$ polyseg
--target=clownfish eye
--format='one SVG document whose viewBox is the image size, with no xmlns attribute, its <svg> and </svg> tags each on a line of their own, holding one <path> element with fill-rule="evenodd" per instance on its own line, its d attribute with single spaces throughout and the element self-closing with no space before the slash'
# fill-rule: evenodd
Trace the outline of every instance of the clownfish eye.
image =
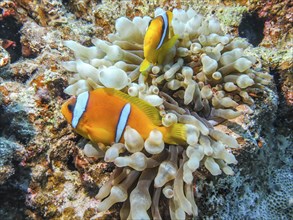
<svg viewBox="0 0 293 220">
<path fill-rule="evenodd" d="M 70 112 L 73 112 L 75 105 L 75 103 L 72 103 L 67 106 L 67 107 Z"/>
</svg>

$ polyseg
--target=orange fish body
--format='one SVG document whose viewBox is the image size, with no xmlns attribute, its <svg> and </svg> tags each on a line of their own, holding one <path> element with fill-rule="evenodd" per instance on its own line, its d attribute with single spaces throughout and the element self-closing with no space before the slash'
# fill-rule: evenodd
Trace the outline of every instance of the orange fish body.
<svg viewBox="0 0 293 220">
<path fill-rule="evenodd" d="M 145 58 L 140 67 L 140 71 L 142 72 L 146 71 L 151 64 L 162 64 L 167 54 L 177 41 L 178 37 L 177 35 L 172 36 L 171 26 L 172 16 L 173 18 L 172 12 L 168 11 L 154 18 L 150 23 L 144 38 L 144 54 Z"/>
<path fill-rule="evenodd" d="M 81 94 L 77 97 L 72 97 L 64 103 L 61 110 L 66 119 L 79 134 L 95 143 L 99 143 L 110 144 L 116 142 L 124 142 L 123 134 L 126 126 L 128 125 L 138 131 L 145 141 L 151 131 L 156 128 L 162 132 L 164 141 L 170 144 L 184 144 L 186 139 L 185 128 L 183 124 L 176 124 L 168 128 L 161 126 L 161 118 L 158 110 L 146 102 L 138 98 L 130 96 L 124 93 L 114 89 L 103 88 Z"/>
</svg>

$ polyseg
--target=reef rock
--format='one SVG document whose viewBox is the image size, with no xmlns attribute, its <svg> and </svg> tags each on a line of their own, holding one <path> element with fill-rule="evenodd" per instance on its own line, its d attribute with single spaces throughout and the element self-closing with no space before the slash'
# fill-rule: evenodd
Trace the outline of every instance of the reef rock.
<svg viewBox="0 0 293 220">
<path fill-rule="evenodd" d="M 293 144 L 292 129 L 292 55 L 290 51 L 292 31 L 292 8 L 289 1 L 235 1 L 226 0 L 216 4 L 199 1 L 154 3 L 147 1 L 67 1 L 7 1 L 0 2 L 2 13 L 0 20 L 4 25 L 0 33 L 1 43 L 0 62 L 0 165 L 1 219 L 52 219 L 96 219 L 108 217 L 118 219 L 120 209 L 122 218 L 127 218 L 130 212 L 132 217 L 139 214 L 145 218 L 150 217 L 150 208 L 153 217 L 174 218 L 196 215 L 201 219 L 212 218 L 226 219 L 237 218 L 292 219 L 292 148 Z M 101 87 L 116 88 L 129 95 L 145 100 L 160 110 L 163 126 L 167 127 L 178 122 L 188 125 L 190 148 L 185 148 L 164 144 L 160 133 L 154 130 L 146 141 L 138 138 L 137 143 L 122 143 L 106 146 L 100 143 L 91 143 L 77 135 L 63 117 L 60 111 L 61 105 L 70 96 Z M 180 42 L 173 47 L 167 60 L 160 65 L 151 66 L 147 83 L 138 70 L 143 58 L 143 39 L 148 22 L 163 11 L 160 7 L 174 12 L 174 32 L 179 35 Z M 110 78 L 108 72 L 121 79 L 117 81 Z M 120 202 L 109 209 L 113 203 L 125 201 L 121 208 Z M 144 169 L 149 164 L 153 164 L 152 169 Z M 130 137 L 136 132 L 129 128 Z M 247 37 L 242 41 L 238 36 Z M 126 149 L 134 146 L 135 150 Z M 185 109 L 193 109 L 189 113 Z"/>
</svg>

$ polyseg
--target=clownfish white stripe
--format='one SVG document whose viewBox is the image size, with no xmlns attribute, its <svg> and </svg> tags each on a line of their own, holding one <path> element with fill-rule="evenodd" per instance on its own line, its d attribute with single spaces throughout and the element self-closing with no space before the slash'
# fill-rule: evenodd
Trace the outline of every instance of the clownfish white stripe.
<svg viewBox="0 0 293 220">
<path fill-rule="evenodd" d="M 131 107 L 130 103 L 126 103 L 128 104 L 125 104 L 120 113 L 120 116 L 117 124 L 115 137 L 115 141 L 116 143 L 119 142 L 122 136 L 122 134 L 125 128 L 131 111 Z"/>
<path fill-rule="evenodd" d="M 162 45 L 167 34 L 168 26 L 169 22 L 168 21 L 168 17 L 166 12 L 161 15 L 160 16 L 162 17 L 163 21 L 163 25 L 162 29 L 163 27 L 163 32 L 159 43 L 156 49 L 159 49 Z"/>
<path fill-rule="evenodd" d="M 72 127 L 75 128 L 76 128 L 80 119 L 85 111 L 86 111 L 87 105 L 89 98 L 89 92 L 87 91 L 78 95 L 77 98 L 73 112 L 72 119 Z"/>
</svg>

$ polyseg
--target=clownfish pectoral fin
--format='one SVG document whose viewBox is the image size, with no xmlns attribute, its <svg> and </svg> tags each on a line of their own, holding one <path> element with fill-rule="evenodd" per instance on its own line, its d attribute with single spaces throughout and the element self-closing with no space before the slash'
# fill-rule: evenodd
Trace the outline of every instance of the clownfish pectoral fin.
<svg viewBox="0 0 293 220">
<path fill-rule="evenodd" d="M 158 63 L 161 64 L 162 64 L 164 60 L 170 49 L 174 46 L 177 41 L 179 37 L 179 35 L 174 35 L 174 36 L 164 43 L 162 47 L 159 50 Z"/>
<path fill-rule="evenodd" d="M 144 59 L 140 66 L 140 73 L 141 71 L 144 75 L 148 69 L 149 68 L 151 64 L 148 60 Z"/>
<path fill-rule="evenodd" d="M 90 139 L 92 142 L 97 144 L 97 143 L 101 142 L 105 144 L 109 144 L 113 142 L 113 133 L 102 128 L 85 128 L 85 129 L 87 133 L 88 139 Z M 96 140 L 98 139 L 94 137 L 100 137 L 101 140 Z"/>
</svg>

